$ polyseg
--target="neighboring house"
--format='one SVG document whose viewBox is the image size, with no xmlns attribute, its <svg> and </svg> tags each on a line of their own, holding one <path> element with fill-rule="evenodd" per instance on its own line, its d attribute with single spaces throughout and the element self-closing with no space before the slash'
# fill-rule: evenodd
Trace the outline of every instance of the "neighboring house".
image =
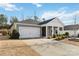
<svg viewBox="0 0 79 59">
<path fill-rule="evenodd" d="M 64 25 L 59 19 L 55 17 L 55 18 L 50 19 L 39 23 L 38 21 L 32 20 L 26 20 L 12 24 L 10 27 L 10 29 L 11 33 L 13 29 L 16 29 L 20 34 L 20 38 L 32 38 L 41 37 L 45 37 L 52 36 L 54 34 L 59 34 L 63 33 L 64 29 Z"/>
<path fill-rule="evenodd" d="M 71 36 L 75 36 L 73 35 L 78 36 L 79 32 L 79 24 L 75 24 L 77 25 L 68 25 L 64 26 L 64 32 L 69 32 L 70 37 Z"/>
</svg>

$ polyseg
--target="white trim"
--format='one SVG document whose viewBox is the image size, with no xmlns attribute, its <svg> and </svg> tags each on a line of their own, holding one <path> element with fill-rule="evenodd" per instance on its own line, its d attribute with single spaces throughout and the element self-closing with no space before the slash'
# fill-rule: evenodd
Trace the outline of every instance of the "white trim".
<svg viewBox="0 0 79 59">
<path fill-rule="evenodd" d="M 46 26 L 46 39 L 48 36 L 48 26 Z"/>
</svg>

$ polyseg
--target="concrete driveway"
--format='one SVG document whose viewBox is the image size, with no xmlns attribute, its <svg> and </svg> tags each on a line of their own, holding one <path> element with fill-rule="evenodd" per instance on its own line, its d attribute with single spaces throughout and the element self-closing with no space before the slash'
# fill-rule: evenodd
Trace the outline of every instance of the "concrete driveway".
<svg viewBox="0 0 79 59">
<path fill-rule="evenodd" d="M 27 43 L 27 45 L 31 47 L 33 49 L 38 53 L 41 55 L 46 56 L 79 56 L 79 46 L 77 46 L 70 44 L 64 43 L 62 42 L 49 39 L 36 39 L 38 40 L 34 39 L 32 40 L 25 40 L 27 41 L 24 40 L 25 43 Z"/>
<path fill-rule="evenodd" d="M 0 43 L 0 55 L 4 55 L 7 56 L 5 55 L 14 56 L 40 56 L 38 55 L 47 56 L 79 56 L 79 46 L 77 46 L 70 44 L 64 43 L 62 42 L 49 39 L 29 39 L 25 40 L 1 40 Z"/>
<path fill-rule="evenodd" d="M 21 40 L 0 40 L 0 56 L 38 56 L 41 55 L 32 49 L 25 43 Z M 26 41 L 26 40 L 25 39 L 25 41 Z"/>
</svg>

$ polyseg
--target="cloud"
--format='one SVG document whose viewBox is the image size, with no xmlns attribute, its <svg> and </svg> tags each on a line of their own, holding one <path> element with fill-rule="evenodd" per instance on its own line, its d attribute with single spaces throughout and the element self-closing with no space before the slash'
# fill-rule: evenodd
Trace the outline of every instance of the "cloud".
<svg viewBox="0 0 79 59">
<path fill-rule="evenodd" d="M 51 11 L 47 11 L 42 14 L 41 19 L 43 18 L 48 19 L 55 17 L 58 17 L 63 23 L 68 24 L 73 24 L 74 22 L 75 15 L 77 19 L 78 17 L 79 19 L 79 10 L 78 10 L 71 12 L 67 12 L 69 11 L 65 9 L 67 8 L 60 8 L 59 10 Z"/>
<path fill-rule="evenodd" d="M 66 12 L 65 8 L 61 8 L 58 10 L 46 11 L 42 14 L 41 18 L 44 18 L 49 19 L 55 17 L 59 17 L 66 13 Z"/>
<path fill-rule="evenodd" d="M 36 3 L 31 3 L 37 7 L 42 7 L 42 4 Z"/>
<path fill-rule="evenodd" d="M 0 7 L 1 7 L 6 10 L 9 11 L 18 11 L 24 9 L 22 7 L 18 8 L 16 5 L 9 3 L 0 3 Z"/>
</svg>

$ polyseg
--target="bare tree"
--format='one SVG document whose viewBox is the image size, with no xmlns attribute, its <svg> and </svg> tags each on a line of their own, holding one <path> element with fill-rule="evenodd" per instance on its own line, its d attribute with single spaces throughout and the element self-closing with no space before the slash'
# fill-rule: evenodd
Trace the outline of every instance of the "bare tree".
<svg viewBox="0 0 79 59">
<path fill-rule="evenodd" d="M 16 16 L 12 16 L 14 17 L 11 17 L 10 23 L 18 22 L 18 18 Z"/>
</svg>

